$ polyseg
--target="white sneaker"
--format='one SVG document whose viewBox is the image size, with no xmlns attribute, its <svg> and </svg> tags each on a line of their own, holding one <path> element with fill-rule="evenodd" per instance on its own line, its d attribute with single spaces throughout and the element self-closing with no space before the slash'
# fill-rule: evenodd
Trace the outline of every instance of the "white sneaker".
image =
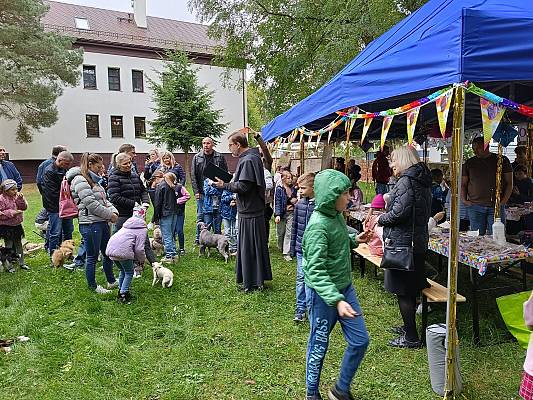
<svg viewBox="0 0 533 400">
<path fill-rule="evenodd" d="M 421 315 L 422 313 L 422 304 L 420 303 L 417 308 L 416 313 L 416 314 Z M 431 308 L 429 304 L 428 307 L 428 313 L 431 312 Z"/>
<path fill-rule="evenodd" d="M 293 260 L 291 256 L 290 255 L 286 255 L 283 257 L 285 261 L 291 261 Z"/>
<path fill-rule="evenodd" d="M 138 271 L 134 271 L 133 278 L 141 278 L 142 276 L 142 274 Z"/>
<path fill-rule="evenodd" d="M 111 290 L 106 289 L 99 285 L 98 285 L 95 291 L 98 294 L 107 294 L 111 293 Z"/>
<path fill-rule="evenodd" d="M 147 229 L 151 230 L 152 228 L 153 230 L 154 225 L 151 221 L 147 226 Z"/>
<path fill-rule="evenodd" d="M 73 271 L 74 270 L 76 265 L 74 264 L 76 263 L 71 263 L 67 264 L 64 264 L 63 267 L 64 268 L 70 271 Z"/>
<path fill-rule="evenodd" d="M 113 289 L 118 287 L 118 280 L 114 280 L 116 281 L 112 283 L 107 283 L 107 289 Z"/>
</svg>

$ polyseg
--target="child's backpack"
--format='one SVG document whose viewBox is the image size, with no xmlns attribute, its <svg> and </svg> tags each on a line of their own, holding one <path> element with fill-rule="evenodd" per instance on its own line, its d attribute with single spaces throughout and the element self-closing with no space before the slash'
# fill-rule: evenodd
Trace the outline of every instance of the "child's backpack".
<svg viewBox="0 0 533 400">
<path fill-rule="evenodd" d="M 59 206 L 59 218 L 78 218 L 78 208 L 72 197 L 70 185 L 66 177 L 62 181 L 60 189 Z"/>
</svg>

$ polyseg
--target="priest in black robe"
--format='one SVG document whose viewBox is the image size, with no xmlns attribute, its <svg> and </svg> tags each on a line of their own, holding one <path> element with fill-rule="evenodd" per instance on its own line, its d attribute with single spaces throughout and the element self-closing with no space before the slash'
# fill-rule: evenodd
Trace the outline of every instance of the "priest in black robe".
<svg viewBox="0 0 533 400">
<path fill-rule="evenodd" d="M 247 137 L 239 131 L 229 136 L 229 148 L 233 156 L 239 158 L 233 181 L 227 184 L 218 178 L 214 184 L 219 188 L 237 193 L 238 227 L 238 243 L 236 265 L 236 282 L 247 292 L 263 288 L 264 282 L 272 280 L 272 276 L 264 216 L 265 210 L 265 184 L 263 164 L 258 149 L 249 148 Z"/>
</svg>

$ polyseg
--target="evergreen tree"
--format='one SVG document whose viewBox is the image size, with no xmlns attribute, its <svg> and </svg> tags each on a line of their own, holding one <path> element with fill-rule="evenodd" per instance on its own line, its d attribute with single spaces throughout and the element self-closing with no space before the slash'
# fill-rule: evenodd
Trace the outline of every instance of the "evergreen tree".
<svg viewBox="0 0 533 400">
<path fill-rule="evenodd" d="M 167 60 L 164 70 L 158 73 L 158 80 L 147 79 L 153 92 L 153 101 L 155 105 L 153 109 L 157 116 L 151 123 L 152 129 L 147 138 L 149 142 L 159 145 L 164 144 L 170 152 L 179 149 L 185 153 L 186 172 L 190 177 L 190 165 L 187 154 L 194 148 L 200 148 L 203 137 L 207 136 L 218 138 L 224 131 L 227 125 L 219 122 L 222 110 L 212 110 L 212 93 L 204 86 L 199 85 L 196 74 L 186 54 L 177 50 L 166 54 Z"/>
<path fill-rule="evenodd" d="M 82 61 L 82 50 L 72 50 L 72 39 L 45 31 L 40 21 L 48 9 L 41 0 L 10 0 L 0 2 L 0 118 L 18 121 L 17 138 L 18 142 L 30 142 L 34 130 L 52 126 L 57 120 L 56 100 L 62 93 L 64 85 L 76 86 L 79 76 L 79 67 Z"/>
</svg>

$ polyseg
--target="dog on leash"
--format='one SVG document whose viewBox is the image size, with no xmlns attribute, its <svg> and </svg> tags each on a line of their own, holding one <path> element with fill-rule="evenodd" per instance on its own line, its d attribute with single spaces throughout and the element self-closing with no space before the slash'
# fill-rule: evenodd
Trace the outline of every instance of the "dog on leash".
<svg viewBox="0 0 533 400">
<path fill-rule="evenodd" d="M 75 246 L 74 240 L 70 239 L 71 240 L 66 240 L 62 242 L 59 248 L 55 250 L 52 254 L 52 263 L 55 268 L 59 268 L 63 266 L 65 262 L 73 259 L 73 255 Z"/>
<path fill-rule="evenodd" d="M 173 272 L 169 268 L 163 267 L 161 263 L 157 262 L 152 263 L 153 275 L 153 280 L 152 287 L 161 280 L 162 286 L 164 289 L 165 287 L 169 288 L 173 285 Z"/>
<path fill-rule="evenodd" d="M 164 248 L 163 240 L 162 238 L 162 234 L 159 226 L 155 226 L 154 230 L 153 231 L 153 238 L 150 239 L 150 245 L 152 249 L 156 252 L 161 252 Z"/>
<path fill-rule="evenodd" d="M 199 255 L 205 255 L 207 250 L 207 257 L 210 257 L 210 248 L 216 248 L 220 254 L 224 257 L 226 263 L 228 262 L 229 254 L 228 252 L 229 248 L 229 241 L 224 235 L 212 233 L 209 229 L 209 226 L 203 222 L 199 222 L 198 225 L 200 231 L 199 236 Z"/>
<path fill-rule="evenodd" d="M 16 263 L 18 258 L 16 253 L 13 249 L 9 248 L 0 247 L 0 272 L 6 271 L 10 272 L 14 272 L 14 267 Z"/>
</svg>

